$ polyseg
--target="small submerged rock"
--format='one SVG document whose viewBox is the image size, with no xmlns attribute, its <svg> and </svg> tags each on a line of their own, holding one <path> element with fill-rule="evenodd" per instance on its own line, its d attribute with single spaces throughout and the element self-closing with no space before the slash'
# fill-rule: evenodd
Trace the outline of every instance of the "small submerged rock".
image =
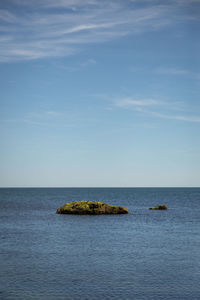
<svg viewBox="0 0 200 300">
<path fill-rule="evenodd" d="M 166 210 L 169 208 L 165 205 L 160 205 L 158 206 L 157 206 L 149 208 L 151 210 Z"/>
<path fill-rule="evenodd" d="M 130 211 L 127 209 L 123 207 L 110 205 L 102 202 L 92 201 L 76 201 L 74 202 L 67 203 L 61 207 L 57 209 L 56 213 L 59 214 L 69 214 L 86 215 L 90 215 L 109 214 L 126 214 Z"/>
</svg>

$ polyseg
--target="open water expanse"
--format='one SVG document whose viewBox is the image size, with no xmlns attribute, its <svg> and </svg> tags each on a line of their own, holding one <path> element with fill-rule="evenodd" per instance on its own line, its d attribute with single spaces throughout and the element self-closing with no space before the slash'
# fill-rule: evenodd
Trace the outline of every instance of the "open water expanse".
<svg viewBox="0 0 200 300">
<path fill-rule="evenodd" d="M 200 188 L 26 188 L 5 188 L 0 190 L 0 235 L 1 239 L 0 248 L 0 299 L 49 299 L 102 299 L 154 299 L 171 299 L 200 299 Z M 94 216 L 60 215 L 56 214 L 56 209 L 66 203 L 75 200 L 96 200 L 123 206 L 129 209 L 130 214 L 124 215 L 106 215 Z M 165 204 L 170 208 L 166 211 L 152 211 L 147 208 L 158 204 Z"/>
</svg>

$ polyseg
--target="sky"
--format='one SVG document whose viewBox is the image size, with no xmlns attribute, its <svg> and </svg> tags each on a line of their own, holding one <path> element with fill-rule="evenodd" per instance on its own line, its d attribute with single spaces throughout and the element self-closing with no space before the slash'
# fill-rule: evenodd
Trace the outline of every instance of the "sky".
<svg viewBox="0 0 200 300">
<path fill-rule="evenodd" d="M 194 0 L 37 0 L 0 0 L 0 187 L 7 187 L 200 187 L 200 23 L 200 0 Z"/>
</svg>

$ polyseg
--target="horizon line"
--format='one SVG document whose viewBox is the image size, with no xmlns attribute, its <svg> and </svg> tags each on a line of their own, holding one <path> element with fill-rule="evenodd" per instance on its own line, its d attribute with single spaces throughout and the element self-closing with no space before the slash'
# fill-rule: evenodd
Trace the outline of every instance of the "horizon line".
<svg viewBox="0 0 200 300">
<path fill-rule="evenodd" d="M 200 188 L 200 186 L 126 186 L 105 186 L 7 186 L 1 187 L 0 185 L 0 189 L 4 189 L 8 188 L 12 189 L 16 188 L 27 189 L 33 188 L 37 189 L 42 188 L 62 188 L 70 189 L 83 188 L 81 189 L 88 188 L 109 188 L 130 188 Z"/>
</svg>

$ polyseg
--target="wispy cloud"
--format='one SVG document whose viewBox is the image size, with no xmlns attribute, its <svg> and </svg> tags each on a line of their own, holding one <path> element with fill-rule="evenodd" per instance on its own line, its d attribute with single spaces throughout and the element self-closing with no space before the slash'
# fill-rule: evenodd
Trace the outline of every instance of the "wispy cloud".
<svg viewBox="0 0 200 300">
<path fill-rule="evenodd" d="M 63 112 L 54 110 L 43 110 L 45 111 L 40 111 L 28 113 L 20 117 L 16 118 L 5 119 L 1 119 L 0 122 L 4 124 L 11 123 L 17 124 L 20 123 L 33 126 L 45 127 L 54 128 L 69 128 L 76 127 L 76 124 L 74 116 L 72 118 L 72 113 Z M 76 120 L 77 122 L 77 117 Z"/>
<path fill-rule="evenodd" d="M 151 111 L 147 112 L 151 114 L 154 116 L 159 118 L 175 120 L 188 122 L 199 123 L 200 123 L 200 117 L 198 116 L 190 115 L 186 116 L 188 115 L 178 115 L 172 114 L 170 115 L 166 113 L 166 114 L 164 113 L 160 113 Z"/>
<path fill-rule="evenodd" d="M 97 61 L 92 58 L 90 58 L 86 60 L 81 62 L 77 62 L 74 64 L 64 65 L 60 62 L 59 61 L 53 62 L 53 65 L 57 68 L 68 71 L 69 72 L 73 72 L 80 71 L 80 70 L 85 68 L 88 67 L 96 65 Z"/>
<path fill-rule="evenodd" d="M 162 5 L 152 1 L 141 7 L 141 1 L 105 1 L 87 0 L 83 1 L 77 0 L 60 0 L 56 1 L 50 0 L 46 0 L 42 1 L 38 0 L 33 1 L 19 0 L 7 0 L 2 6 L 0 10 L 0 23 L 1 37 L 0 62 L 37 59 L 42 58 L 66 56 L 73 55 L 82 49 L 82 47 L 91 43 L 99 43 L 127 35 L 140 33 L 151 30 L 158 30 L 164 26 L 167 26 L 177 21 L 176 5 L 174 3 Z"/>
<path fill-rule="evenodd" d="M 120 98 L 122 99 L 118 99 L 114 100 L 115 105 L 119 107 L 146 107 L 154 105 L 158 105 L 162 103 L 161 102 L 153 99 L 143 99 L 141 100 L 129 98 Z"/>
<path fill-rule="evenodd" d="M 105 97 L 105 95 L 102 99 L 111 101 L 113 107 L 135 111 L 137 113 L 141 113 L 144 115 L 164 119 L 168 119 L 187 122 L 200 123 L 200 117 L 197 113 L 197 110 L 194 114 L 191 109 L 188 111 L 183 102 L 178 102 L 166 101 L 155 99 L 140 99 L 132 97 L 125 97 L 119 98 Z"/>
<path fill-rule="evenodd" d="M 17 21 L 17 17 L 10 12 L 6 10 L 2 9 L 0 9 L 0 21 L 2 22 L 11 23 L 15 23 Z"/>
<path fill-rule="evenodd" d="M 154 71 L 159 74 L 170 75 L 188 75 L 191 73 L 188 70 L 176 68 L 158 68 Z"/>
<path fill-rule="evenodd" d="M 77 111 L 73 110 L 61 110 L 63 111 L 55 110 L 39 110 L 32 112 L 28 112 L 23 115 L 19 116 L 15 118 L 1 118 L 0 121 L 1 125 L 12 124 L 24 124 L 30 126 L 38 127 L 43 128 L 47 127 L 48 128 L 53 128 L 61 130 L 68 128 L 72 129 L 79 128 L 85 128 L 93 126 L 97 124 L 100 125 L 102 120 L 88 114 L 84 112 Z"/>
</svg>

